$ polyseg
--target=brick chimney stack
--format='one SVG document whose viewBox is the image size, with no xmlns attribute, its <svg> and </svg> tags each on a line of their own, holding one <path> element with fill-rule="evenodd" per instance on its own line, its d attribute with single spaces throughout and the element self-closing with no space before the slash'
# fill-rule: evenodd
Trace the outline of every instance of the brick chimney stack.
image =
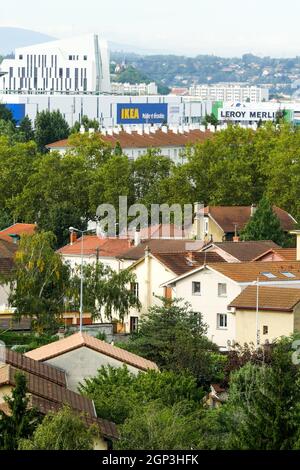
<svg viewBox="0 0 300 470">
<path fill-rule="evenodd" d="M 70 245 L 72 246 L 77 240 L 77 232 L 70 232 Z"/>
</svg>

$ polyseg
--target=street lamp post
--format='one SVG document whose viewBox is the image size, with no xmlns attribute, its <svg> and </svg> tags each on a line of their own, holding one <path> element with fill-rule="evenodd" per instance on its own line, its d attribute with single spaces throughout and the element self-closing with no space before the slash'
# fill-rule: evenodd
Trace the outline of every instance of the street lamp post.
<svg viewBox="0 0 300 470">
<path fill-rule="evenodd" d="M 260 338 L 259 319 L 259 277 L 257 278 L 256 287 L 257 287 L 256 292 L 256 344 L 258 350 L 260 343 Z"/>
<path fill-rule="evenodd" d="M 76 232 L 81 234 L 81 259 L 80 280 L 80 332 L 82 332 L 83 322 L 83 260 L 84 238 L 84 234 L 90 231 L 91 230 L 82 231 L 84 230 L 77 229 L 73 227 L 70 227 L 69 230 L 71 232 Z"/>
</svg>

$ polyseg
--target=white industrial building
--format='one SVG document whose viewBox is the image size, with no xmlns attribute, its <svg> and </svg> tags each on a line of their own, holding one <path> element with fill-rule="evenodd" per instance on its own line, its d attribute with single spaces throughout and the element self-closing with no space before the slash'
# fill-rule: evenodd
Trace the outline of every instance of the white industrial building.
<svg viewBox="0 0 300 470">
<path fill-rule="evenodd" d="M 95 33 L 82 36 L 48 42 L 16 49 L 14 59 L 7 59 L 2 62 L 0 76 L 4 71 L 4 75 L 0 79 L 0 89 L 4 92 L 29 92 L 44 93 L 48 92 L 71 93 L 111 93 L 110 78 L 109 55 L 107 42 L 100 39 Z"/>
<path fill-rule="evenodd" d="M 269 100 L 269 90 L 263 87 L 251 86 L 238 84 L 228 83 L 223 84 L 207 85 L 195 85 L 189 88 L 189 92 L 190 96 L 195 96 L 199 97 L 204 100 L 222 101 L 233 102 L 246 102 L 257 103 Z"/>
<path fill-rule="evenodd" d="M 34 122 L 38 112 L 46 110 L 53 111 L 59 110 L 63 115 L 70 126 L 81 119 L 85 115 L 98 121 L 100 127 L 110 128 L 119 125 L 161 125 L 165 124 L 177 126 L 196 123 L 201 123 L 203 117 L 212 112 L 212 102 L 187 101 L 182 97 L 170 96 L 143 96 L 79 94 L 58 94 L 16 93 L 0 93 L 0 103 L 6 104 L 11 110 L 17 123 L 27 115 Z M 123 119 L 121 111 L 130 109 L 136 112 L 130 111 L 129 119 Z"/>
<path fill-rule="evenodd" d="M 112 94 L 123 95 L 141 96 L 152 95 L 158 95 L 158 88 L 156 83 L 152 82 L 148 84 L 144 83 L 138 83 L 134 84 L 126 83 L 113 82 L 111 86 L 111 90 Z"/>
</svg>

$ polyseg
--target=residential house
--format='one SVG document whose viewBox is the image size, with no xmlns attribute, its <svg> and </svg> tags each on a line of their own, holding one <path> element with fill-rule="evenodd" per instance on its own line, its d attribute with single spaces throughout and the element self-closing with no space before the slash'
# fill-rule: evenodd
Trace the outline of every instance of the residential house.
<svg viewBox="0 0 300 470">
<path fill-rule="evenodd" d="M 83 383 L 84 379 L 95 377 L 101 366 L 110 366 L 118 368 L 126 365 L 129 371 L 135 374 L 149 370 L 159 370 L 156 364 L 141 357 L 114 346 L 84 333 L 79 332 L 73 335 L 26 353 L 25 355 L 30 358 L 53 366 L 65 371 L 67 383 L 70 390 L 76 391 L 80 383 Z"/>
<path fill-rule="evenodd" d="M 282 248 L 272 241 L 240 241 L 232 242 L 227 241 L 223 242 L 216 242 L 205 245 L 202 249 L 203 252 L 213 252 L 218 254 L 227 262 L 232 263 L 237 262 L 256 261 L 258 260 L 263 261 L 268 260 L 267 257 L 272 253 L 276 253 L 282 251 Z M 275 260 L 283 260 L 283 257 L 278 257 L 280 258 Z M 271 258 L 270 261 L 274 261 Z"/>
<path fill-rule="evenodd" d="M 236 342 L 237 336 L 235 312 L 229 308 L 230 303 L 247 287 L 258 281 L 260 286 L 271 286 L 296 289 L 300 289 L 300 261 L 282 261 L 278 262 L 256 262 L 207 264 L 192 270 L 165 283 L 161 287 L 172 288 L 172 298 L 180 298 L 190 302 L 195 311 L 202 313 L 204 322 L 208 325 L 208 337 L 213 341 L 223 350 L 227 350 L 230 344 Z M 249 333 L 249 343 L 253 336 Z"/>
<path fill-rule="evenodd" d="M 242 345 L 245 343 L 251 343 L 256 344 L 258 333 L 260 343 L 263 344 L 267 342 L 271 343 L 282 336 L 289 336 L 296 331 L 300 331 L 300 289 L 285 288 L 262 286 L 249 286 L 240 293 L 240 295 L 231 302 L 229 306 L 235 314 L 236 324 L 236 342 Z"/>
<path fill-rule="evenodd" d="M 256 207 L 254 205 L 250 206 L 233 206 L 229 207 L 225 206 L 209 206 L 204 209 L 204 233 L 207 241 L 217 242 L 232 241 L 241 231 L 247 224 L 256 211 Z M 279 208 L 274 206 L 274 212 L 280 220 L 282 229 L 287 233 L 295 228 L 296 220 L 289 214 L 285 211 Z"/>
<path fill-rule="evenodd" d="M 153 254 L 160 253 L 181 253 L 189 251 L 199 251 L 204 245 L 203 241 L 195 241 L 187 239 L 180 239 L 174 238 L 169 239 L 161 238 L 151 238 L 147 239 L 142 239 L 128 250 L 118 257 L 121 263 L 121 269 L 127 268 L 137 261 L 144 257 L 146 248 Z"/>
<path fill-rule="evenodd" d="M 190 271 L 202 265 L 206 262 L 212 263 L 217 262 L 219 263 L 224 261 L 217 253 L 204 253 L 192 251 L 190 252 L 174 252 L 169 253 L 151 252 L 149 247 L 146 247 L 143 257 L 139 259 L 129 268 L 135 275 L 136 281 L 131 287 L 140 301 L 142 306 L 141 310 L 132 309 L 124 321 L 125 331 L 132 332 L 137 331 L 140 318 L 147 312 L 150 307 L 161 304 L 159 297 L 172 297 L 172 293 L 170 287 L 162 287 L 162 283 L 165 283 L 174 278 Z M 156 244 L 152 244 L 153 248 Z"/>
<path fill-rule="evenodd" d="M 14 265 L 14 257 L 17 250 L 17 246 L 10 242 L 0 238 L 0 323 L 2 318 L 5 318 L 6 314 L 11 316 L 11 309 L 9 308 L 8 299 L 10 291 L 9 285 L 6 279 L 9 275 L 13 269 Z"/>
<path fill-rule="evenodd" d="M 0 239 L 10 242 L 15 242 L 15 243 L 19 240 L 22 235 L 33 235 L 35 232 L 37 228 L 36 224 L 31 224 L 17 223 L 1 231 L 0 232 Z"/>
<path fill-rule="evenodd" d="M 51 412 L 57 412 L 65 405 L 69 405 L 71 409 L 81 417 L 86 426 L 96 425 L 99 431 L 99 435 L 94 440 L 94 450 L 108 450 L 112 448 L 112 442 L 119 438 L 118 432 L 115 424 L 97 417 L 96 411 L 93 401 L 72 391 L 68 388 L 65 373 L 61 370 L 47 364 L 41 363 L 17 353 L 6 349 L 0 358 L 0 408 L 3 412 L 8 414 L 10 411 L 4 399 L 5 396 L 10 396 L 16 384 L 16 374 L 20 372 L 25 375 L 27 382 L 27 391 L 29 399 L 29 406 L 34 408 L 42 415 L 46 415 Z"/>
<path fill-rule="evenodd" d="M 73 269 L 81 264 L 81 257 L 83 253 L 84 264 L 92 264 L 98 261 L 117 272 L 120 270 L 120 264 L 118 258 L 123 253 L 127 252 L 132 245 L 130 241 L 126 239 L 112 238 L 104 238 L 97 235 L 84 235 L 83 239 L 77 237 L 76 233 L 72 233 L 70 237 L 70 243 L 58 250 L 64 262 L 70 265 Z"/>
</svg>

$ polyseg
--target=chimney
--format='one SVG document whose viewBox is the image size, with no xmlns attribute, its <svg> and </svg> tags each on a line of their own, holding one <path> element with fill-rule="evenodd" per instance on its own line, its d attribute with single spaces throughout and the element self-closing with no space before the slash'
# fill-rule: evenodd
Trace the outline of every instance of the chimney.
<svg viewBox="0 0 300 470">
<path fill-rule="evenodd" d="M 251 207 L 251 217 L 253 217 L 257 209 L 256 205 L 254 204 L 252 204 Z"/>
<path fill-rule="evenodd" d="M 296 253 L 296 260 L 299 261 L 300 261 L 300 230 L 297 230 L 289 232 L 291 235 L 296 235 L 297 239 L 296 248 L 297 246 Z"/>
<path fill-rule="evenodd" d="M 72 246 L 77 240 L 77 232 L 70 232 L 70 245 Z"/>
<path fill-rule="evenodd" d="M 141 239 L 141 235 L 140 230 L 137 230 L 136 228 L 134 235 L 134 246 L 138 246 L 140 243 Z"/>
<path fill-rule="evenodd" d="M 195 216 L 194 223 L 194 231 L 197 239 L 200 240 L 204 240 L 205 236 L 204 219 L 204 205 L 198 202 L 197 201 L 194 205 L 194 212 Z"/>
<path fill-rule="evenodd" d="M 145 307 L 147 311 L 151 305 L 152 292 L 151 291 L 151 260 L 150 255 L 151 251 L 149 246 L 147 245 L 145 249 L 145 303 Z"/>
<path fill-rule="evenodd" d="M 186 256 L 188 260 L 192 263 L 194 263 L 196 260 L 195 256 L 195 252 L 191 251 L 190 251 L 186 253 Z"/>
</svg>

